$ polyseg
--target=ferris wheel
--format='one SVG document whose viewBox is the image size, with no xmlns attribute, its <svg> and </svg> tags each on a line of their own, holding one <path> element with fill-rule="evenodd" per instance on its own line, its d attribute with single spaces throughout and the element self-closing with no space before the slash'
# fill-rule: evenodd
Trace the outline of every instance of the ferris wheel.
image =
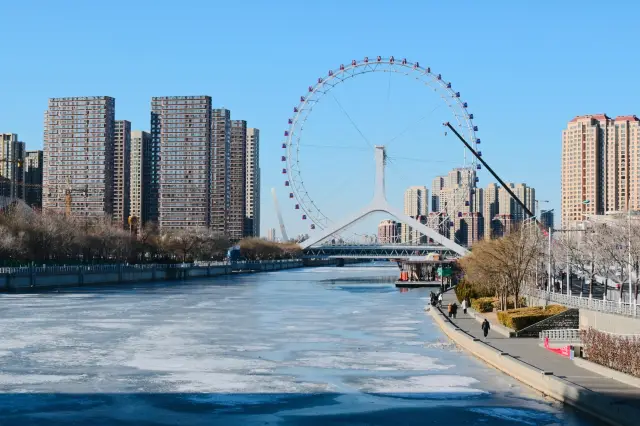
<svg viewBox="0 0 640 426">
<path fill-rule="evenodd" d="M 359 76 L 371 73 L 394 73 L 408 77 L 430 88 L 440 97 L 443 104 L 449 108 L 452 116 L 451 124 L 457 126 L 457 130 L 480 156 L 478 146 L 481 141 L 476 135 L 478 128 L 473 122 L 474 115 L 468 111 L 468 104 L 461 99 L 461 94 L 453 89 L 452 84 L 428 67 L 423 67 L 417 62 L 412 62 L 406 59 L 396 59 L 392 56 L 388 57 L 378 56 L 374 58 L 365 57 L 361 60 L 352 60 L 348 65 L 342 64 L 338 68 L 329 70 L 325 76 L 318 78 L 313 85 L 308 86 L 306 93 L 300 97 L 298 105 L 293 108 L 293 114 L 288 120 L 288 128 L 284 131 L 283 152 L 281 159 L 283 165 L 282 174 L 286 176 L 284 184 L 287 189 L 301 220 L 309 222 L 310 229 L 326 229 L 333 222 L 321 209 L 305 186 L 300 158 L 304 148 L 302 136 L 305 125 L 315 106 L 337 86 Z M 477 181 L 476 171 L 481 168 L 474 156 L 467 157 L 465 152 L 461 167 L 457 168 L 457 183 L 441 201 L 437 214 L 429 219 L 436 222 L 430 224 L 442 229 L 454 226 L 455 216 L 470 211 Z"/>
</svg>

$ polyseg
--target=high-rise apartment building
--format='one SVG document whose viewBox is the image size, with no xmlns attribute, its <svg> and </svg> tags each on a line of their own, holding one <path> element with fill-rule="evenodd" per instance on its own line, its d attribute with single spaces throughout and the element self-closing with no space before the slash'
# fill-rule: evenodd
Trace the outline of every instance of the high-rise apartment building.
<svg viewBox="0 0 640 426">
<path fill-rule="evenodd" d="M 523 183 L 519 183 L 521 184 L 516 184 L 512 187 L 514 192 L 519 199 L 524 203 L 527 209 L 535 215 L 535 189 L 530 187 Z M 529 217 L 525 212 L 521 205 L 514 200 L 513 203 L 514 213 L 513 211 L 514 220 L 519 222 L 524 220 Z"/>
<path fill-rule="evenodd" d="M 640 210 L 640 120 L 635 116 L 620 116 L 613 119 L 604 114 L 578 116 L 571 120 L 562 134 L 562 201 L 561 210 L 562 226 L 567 227 L 577 222 L 585 220 L 587 216 L 627 210 L 627 206 L 634 210 Z"/>
<path fill-rule="evenodd" d="M 259 156 L 259 129 L 252 128 L 248 128 L 246 136 L 246 147 L 245 178 L 246 182 L 245 211 L 245 227 L 244 232 L 245 236 L 254 237 L 259 237 L 260 233 L 260 179 Z"/>
<path fill-rule="evenodd" d="M 392 220 L 384 220 L 379 223 L 378 228 L 378 240 L 379 244 L 390 244 L 397 243 L 400 238 L 400 232 L 401 230 L 400 223 Z"/>
<path fill-rule="evenodd" d="M 274 228 L 269 228 L 267 232 L 267 237 L 265 238 L 269 241 L 274 242 L 276 241 L 276 229 Z"/>
<path fill-rule="evenodd" d="M 130 160 L 131 138 L 131 123 L 126 120 L 115 120 L 114 147 L 114 176 L 113 189 L 114 193 L 113 208 L 113 224 L 123 226 L 127 223 L 130 212 Z"/>
<path fill-rule="evenodd" d="M 25 143 L 18 140 L 18 134 L 4 133 L 0 135 L 0 196 L 6 197 L 12 199 L 24 199 L 24 173 L 25 149 Z"/>
<path fill-rule="evenodd" d="M 35 150 L 33 151 L 26 151 L 25 164 L 24 162 L 25 201 L 27 204 L 33 208 L 42 209 L 42 195 L 43 173 L 43 151 L 39 150 Z"/>
<path fill-rule="evenodd" d="M 494 234 L 492 224 L 493 219 L 499 214 L 499 186 L 493 182 L 487 185 L 484 191 L 483 219 L 484 221 L 484 238 L 490 238 Z"/>
<path fill-rule="evenodd" d="M 67 212 L 72 216 L 87 219 L 102 219 L 113 216 L 114 148 L 115 118 L 115 99 L 107 96 L 50 98 L 45 118 L 43 188 L 43 210 Z M 70 204 L 65 203 L 69 192 Z"/>
<path fill-rule="evenodd" d="M 151 136 L 148 132 L 137 130 L 133 130 L 131 134 L 130 165 L 130 184 L 129 201 L 130 205 L 129 212 L 129 216 L 136 219 L 140 226 L 144 220 L 146 207 L 145 202 L 145 194 L 149 185 L 150 175 L 150 170 L 146 170 L 147 164 L 146 155 L 150 149 L 151 141 Z"/>
<path fill-rule="evenodd" d="M 227 217 L 230 207 L 230 164 L 231 125 L 230 112 L 228 109 L 213 109 L 212 114 L 212 121 L 211 188 L 211 196 L 210 229 L 218 235 L 227 235 Z"/>
<path fill-rule="evenodd" d="M 431 205 L 431 212 L 441 212 L 440 203 L 440 198 L 441 192 L 444 188 L 444 177 L 440 176 L 435 177 L 432 182 L 431 192 L 432 196 L 431 197 L 432 202 Z"/>
<path fill-rule="evenodd" d="M 158 212 L 158 223 L 161 229 L 179 229 L 209 227 L 210 197 L 211 116 L 212 112 L 210 96 L 171 96 L 171 97 L 152 97 L 151 127 L 152 145 L 157 145 L 159 149 Z"/>
<path fill-rule="evenodd" d="M 549 228 L 553 229 L 554 227 L 554 212 L 550 210 L 545 211 L 543 210 L 540 216 L 540 221 L 544 229 L 548 230 Z"/>
<path fill-rule="evenodd" d="M 483 238 L 484 230 L 484 221 L 481 214 L 482 213 L 473 212 L 469 213 L 463 213 L 455 218 L 455 240 L 458 244 L 470 247 L 481 239 Z"/>
<path fill-rule="evenodd" d="M 244 234 L 244 222 L 246 214 L 246 148 L 247 128 L 246 121 L 242 120 L 231 120 L 230 159 L 230 204 L 227 217 L 227 233 L 229 238 L 233 240 L 238 240 L 242 238 Z"/>
<path fill-rule="evenodd" d="M 412 186 L 405 191 L 404 198 L 404 214 L 409 216 L 424 224 L 427 223 L 428 208 L 430 199 L 426 186 Z M 426 243 L 427 237 L 412 229 L 404 223 L 401 226 L 401 242 L 408 244 Z"/>
</svg>

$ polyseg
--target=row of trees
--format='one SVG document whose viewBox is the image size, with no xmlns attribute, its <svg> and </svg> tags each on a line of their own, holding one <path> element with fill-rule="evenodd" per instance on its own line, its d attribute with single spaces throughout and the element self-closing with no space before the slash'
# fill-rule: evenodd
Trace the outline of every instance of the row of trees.
<svg viewBox="0 0 640 426">
<path fill-rule="evenodd" d="M 525 283 L 530 276 L 543 250 L 543 239 L 539 232 L 531 232 L 526 228 L 519 228 L 501 238 L 484 240 L 474 245 L 472 252 L 460 260 L 460 265 L 464 273 L 464 280 L 466 284 L 475 288 L 478 293 L 495 295 L 498 299 L 499 303 L 499 309 L 507 309 L 509 297 L 513 297 L 516 308 Z"/>
<path fill-rule="evenodd" d="M 26 264 L 107 263 L 183 262 L 194 261 L 223 260 L 232 244 L 228 239 L 205 229 L 170 231 L 161 231 L 153 224 L 146 224 L 135 236 L 119 227 L 112 225 L 110 219 L 91 221 L 84 221 L 53 213 L 42 213 L 33 211 L 24 205 L 16 204 L 0 212 L 0 264 Z M 300 251 L 298 244 L 277 244 L 258 239 L 247 239 L 239 242 L 242 256 L 246 259 L 276 259 L 299 257 Z"/>
<path fill-rule="evenodd" d="M 593 285 L 596 280 L 606 278 L 619 285 L 620 298 L 624 289 L 637 296 L 638 295 L 640 255 L 640 221 L 636 219 L 618 218 L 613 217 L 597 222 L 587 222 L 580 228 L 557 234 L 551 248 L 552 272 L 556 275 L 570 271 L 588 279 L 588 294 L 593 294 Z"/>
<path fill-rule="evenodd" d="M 624 289 L 637 298 L 640 285 L 640 220 L 633 219 L 629 220 L 609 218 L 605 221 L 584 223 L 581 227 L 553 234 L 550 248 L 548 234 L 544 233 L 532 222 L 511 232 L 503 238 L 482 241 L 473 246 L 472 252 L 460 261 L 467 283 L 472 285 L 481 292 L 492 294 L 499 298 L 500 306 L 506 306 L 506 301 L 509 296 L 515 297 L 517 303 L 525 285 L 544 287 L 558 283 L 564 278 L 566 286 L 567 276 L 576 275 L 586 281 L 585 296 L 593 294 L 595 282 L 603 283 L 605 278 L 618 285 L 620 299 Z M 548 282 L 550 264 L 552 281 Z"/>
</svg>

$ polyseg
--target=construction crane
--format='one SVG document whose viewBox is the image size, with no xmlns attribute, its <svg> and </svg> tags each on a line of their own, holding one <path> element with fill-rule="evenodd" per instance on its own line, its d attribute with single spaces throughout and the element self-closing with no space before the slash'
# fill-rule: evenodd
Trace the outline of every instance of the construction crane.
<svg viewBox="0 0 640 426">
<path fill-rule="evenodd" d="M 83 189 L 78 189 L 71 186 L 70 180 L 70 176 L 67 176 L 66 180 L 65 195 L 65 217 L 71 217 L 72 196 L 73 192 L 79 192 L 84 194 L 85 198 L 88 196 L 88 185 L 85 185 Z"/>
</svg>

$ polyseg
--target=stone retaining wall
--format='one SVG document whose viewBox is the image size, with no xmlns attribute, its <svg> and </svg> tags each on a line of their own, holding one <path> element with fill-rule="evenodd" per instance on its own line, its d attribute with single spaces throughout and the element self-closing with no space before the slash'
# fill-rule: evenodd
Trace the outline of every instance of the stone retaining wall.
<svg viewBox="0 0 640 426">
<path fill-rule="evenodd" d="M 172 265 L 159 265 L 152 267 L 139 268 L 135 266 L 124 265 L 104 271 L 99 267 L 84 267 L 73 270 L 58 270 L 54 267 L 47 269 L 37 268 L 30 272 L 22 272 L 0 275 L 0 292 L 25 292 L 67 287 L 91 286 L 109 284 L 171 280 L 186 280 L 184 279 L 210 277 L 238 272 L 254 272 L 273 271 L 303 267 L 302 259 L 288 262 L 271 261 L 249 262 L 243 262 L 235 264 L 225 264 L 213 266 L 198 266 L 176 267 Z"/>
</svg>

